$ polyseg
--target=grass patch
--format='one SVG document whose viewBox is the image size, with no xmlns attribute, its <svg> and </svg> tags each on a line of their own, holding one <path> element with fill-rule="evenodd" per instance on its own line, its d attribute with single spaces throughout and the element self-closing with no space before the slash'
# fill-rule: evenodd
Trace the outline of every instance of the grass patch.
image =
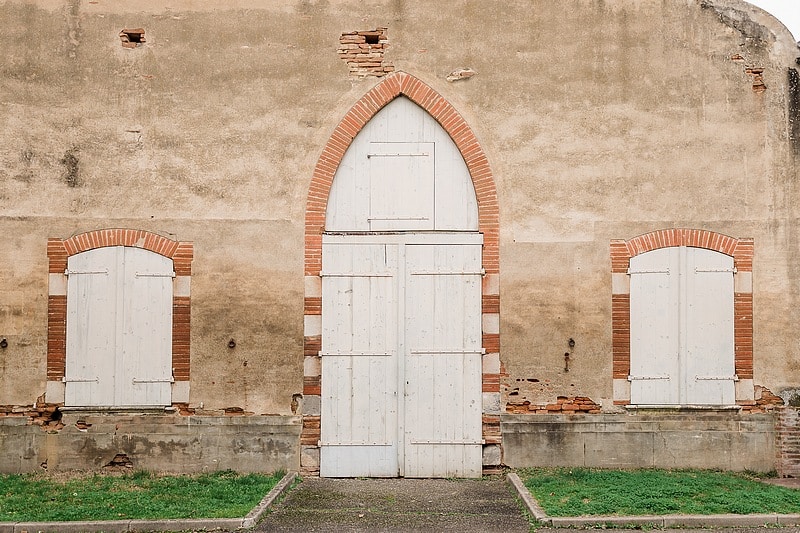
<svg viewBox="0 0 800 533">
<path fill-rule="evenodd" d="M 677 514 L 736 514 L 769 513 L 789 514 L 800 513 L 800 491 L 761 483 L 751 475 L 727 472 L 690 470 L 613 470 L 578 468 L 535 468 L 518 470 L 518 473 L 526 486 L 548 515 L 555 517 L 572 516 L 596 516 L 600 515 L 623 516 Z"/>
<path fill-rule="evenodd" d="M 0 475 L 0 521 L 60 521 L 93 520 L 204 518 L 233 518 L 245 516 L 283 477 L 281 471 L 272 475 L 258 474 L 239 474 L 228 470 L 199 475 L 157 475 L 144 471 L 137 471 L 129 474 L 119 475 L 88 474 L 59 477 L 42 474 Z"/>
</svg>

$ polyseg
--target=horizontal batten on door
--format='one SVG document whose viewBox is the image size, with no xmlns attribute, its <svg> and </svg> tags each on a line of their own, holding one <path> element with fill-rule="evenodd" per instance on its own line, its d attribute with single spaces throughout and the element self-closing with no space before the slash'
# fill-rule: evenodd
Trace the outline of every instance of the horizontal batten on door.
<svg viewBox="0 0 800 533">
<path fill-rule="evenodd" d="M 362 278 L 385 277 L 393 278 L 393 273 L 388 272 L 378 273 L 355 273 L 339 272 L 341 273 L 333 272 L 323 272 L 319 275 L 322 277 L 329 277 L 352 278 Z"/>
<path fill-rule="evenodd" d="M 388 356 L 392 356 L 395 354 L 392 352 L 388 352 L 380 353 L 364 351 L 349 351 L 345 352 L 319 352 L 319 356 L 325 357 L 338 356 L 376 356 L 383 357 Z"/>
<path fill-rule="evenodd" d="M 455 276 L 459 275 L 466 276 L 481 276 L 485 275 L 485 270 L 481 268 L 481 271 L 463 272 L 465 271 L 449 271 L 451 272 L 443 271 L 414 271 L 410 272 L 410 275 L 415 276 Z"/>
<path fill-rule="evenodd" d="M 442 441 L 423 440 L 421 441 L 411 441 L 410 444 L 415 445 L 481 445 L 485 443 L 485 440 L 477 441 L 479 442 L 469 440 L 461 441 L 454 440 Z"/>
<path fill-rule="evenodd" d="M 367 154 L 367 158 L 380 157 L 428 157 L 431 153 L 423 152 L 421 153 L 373 153 Z"/>
<path fill-rule="evenodd" d="M 136 272 L 135 275 L 137 277 L 167 277 L 172 278 L 176 277 L 175 271 L 171 272 Z"/>
<path fill-rule="evenodd" d="M 481 355 L 485 353 L 484 348 L 479 351 L 450 350 L 412 350 L 409 352 L 413 355 L 443 354 L 466 355 Z"/>
<path fill-rule="evenodd" d="M 364 442 L 360 441 L 354 442 L 323 442 L 319 441 L 319 446 L 393 446 L 393 443 L 379 442 Z"/>
</svg>

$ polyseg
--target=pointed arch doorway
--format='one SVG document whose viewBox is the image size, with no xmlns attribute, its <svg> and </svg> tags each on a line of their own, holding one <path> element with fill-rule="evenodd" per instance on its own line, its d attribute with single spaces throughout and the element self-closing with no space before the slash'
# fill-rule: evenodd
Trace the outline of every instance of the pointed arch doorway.
<svg viewBox="0 0 800 533">
<path fill-rule="evenodd" d="M 485 454 L 487 428 L 500 413 L 485 413 L 486 396 L 500 395 L 492 389 L 499 372 L 499 344 L 487 361 L 497 360 L 496 373 L 487 373 L 486 344 L 500 333 L 485 332 L 486 228 L 482 227 L 475 175 L 456 138 L 409 94 L 401 90 L 367 117 L 343 152 L 329 183 L 323 218 L 307 215 L 306 275 L 312 274 L 308 221 L 324 222 L 319 233 L 319 350 L 316 361 L 305 361 L 319 367 L 319 473 L 324 477 L 480 477 Z M 305 410 L 303 442 L 307 444 L 314 414 Z M 496 228 L 490 228 L 489 257 L 496 257 Z M 404 78 L 384 81 L 416 82 L 419 88 L 434 92 L 407 74 Z M 498 433 L 489 445 L 499 445 Z M 306 403 L 316 403 L 306 395 Z"/>
</svg>

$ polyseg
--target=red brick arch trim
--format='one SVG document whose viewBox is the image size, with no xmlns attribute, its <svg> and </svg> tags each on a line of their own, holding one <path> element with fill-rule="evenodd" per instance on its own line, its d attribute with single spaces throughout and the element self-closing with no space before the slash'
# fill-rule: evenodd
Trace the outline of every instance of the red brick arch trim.
<svg viewBox="0 0 800 533">
<path fill-rule="evenodd" d="M 66 351 L 66 314 L 67 304 L 66 285 L 63 280 L 54 282 L 52 276 L 64 275 L 69 257 L 91 249 L 113 246 L 125 246 L 142 248 L 172 259 L 175 272 L 179 278 L 191 276 L 191 265 L 193 257 L 193 243 L 173 240 L 144 230 L 122 229 L 104 229 L 79 234 L 66 239 L 53 238 L 48 240 L 47 249 L 51 279 L 48 300 L 48 326 L 47 377 L 48 381 L 60 381 L 65 375 Z M 185 284 L 185 288 L 173 291 L 173 327 L 172 342 L 173 376 L 176 381 L 189 381 L 190 343 L 190 301 L 189 284 Z"/>
<path fill-rule="evenodd" d="M 732 257 L 739 278 L 734 286 L 734 318 L 735 370 L 740 379 L 753 379 L 753 320 L 752 275 L 754 250 L 754 243 L 752 238 L 735 238 L 708 230 L 694 229 L 663 229 L 637 236 L 629 240 L 612 240 L 610 248 L 612 274 L 621 275 L 627 274 L 631 258 L 652 250 L 667 247 L 682 246 L 703 248 L 716 251 Z M 630 297 L 627 283 L 613 283 L 612 300 L 612 332 L 613 378 L 623 380 L 630 374 Z M 615 399 L 615 403 L 627 403 L 622 399 Z"/>
<path fill-rule="evenodd" d="M 499 209 L 494 179 L 487 159 L 475 135 L 462 117 L 443 96 L 420 80 L 404 72 L 397 72 L 386 77 L 358 101 L 346 114 L 334 130 L 322 152 L 313 173 L 307 200 L 305 226 L 305 275 L 316 276 L 321 270 L 321 237 L 324 230 L 326 208 L 334 176 L 345 153 L 355 137 L 373 116 L 392 100 L 401 95 L 406 96 L 429 113 L 447 132 L 453 140 L 464 158 L 476 192 L 479 216 L 479 230 L 484 236 L 483 266 L 487 273 L 499 273 Z"/>
</svg>

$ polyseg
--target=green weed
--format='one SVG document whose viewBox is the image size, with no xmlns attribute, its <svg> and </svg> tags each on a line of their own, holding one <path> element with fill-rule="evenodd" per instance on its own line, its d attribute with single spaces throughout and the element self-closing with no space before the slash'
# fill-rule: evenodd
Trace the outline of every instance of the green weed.
<svg viewBox="0 0 800 533">
<path fill-rule="evenodd" d="M 64 480 L 40 474 L 0 475 L 0 521 L 59 521 L 94 520 L 196 518 L 230 518 L 244 516 L 284 477 L 282 471 L 272 475 L 258 474 L 238 474 L 229 470 L 199 475 L 161 476 L 145 471 L 137 471 L 123 476 L 111 476 L 95 474 L 69 477 Z"/>
<path fill-rule="evenodd" d="M 726 472 L 690 470 L 612 470 L 577 468 L 536 468 L 519 470 L 519 476 L 549 516 L 580 516 L 615 515 L 620 516 L 678 514 L 722 514 L 778 513 L 785 514 L 800 513 L 800 494 L 797 490 L 760 483 L 751 473 L 741 474 Z"/>
</svg>

